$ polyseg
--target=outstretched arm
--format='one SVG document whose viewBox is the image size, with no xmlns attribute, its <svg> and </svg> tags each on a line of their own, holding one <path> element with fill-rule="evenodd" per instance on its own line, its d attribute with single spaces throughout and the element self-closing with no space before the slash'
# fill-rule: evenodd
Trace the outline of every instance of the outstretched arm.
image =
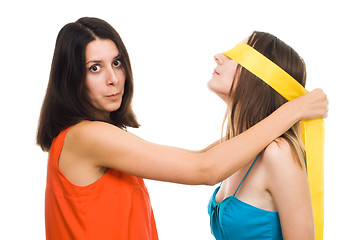
<svg viewBox="0 0 360 240">
<path fill-rule="evenodd" d="M 252 159 L 274 139 L 279 136 L 299 120 L 322 117 L 326 114 L 326 95 L 319 90 L 285 104 L 267 118 L 238 136 L 218 145 L 203 153 L 190 152 L 175 148 L 151 143 L 141 139 L 112 125 L 101 122 L 83 122 L 75 126 L 69 131 L 64 144 L 64 150 L 74 159 L 85 162 L 97 167 L 103 167 L 116 169 L 137 176 L 150 179 L 187 184 L 214 184 L 228 177 Z M 320 98 L 323 106 L 319 104 Z"/>
</svg>

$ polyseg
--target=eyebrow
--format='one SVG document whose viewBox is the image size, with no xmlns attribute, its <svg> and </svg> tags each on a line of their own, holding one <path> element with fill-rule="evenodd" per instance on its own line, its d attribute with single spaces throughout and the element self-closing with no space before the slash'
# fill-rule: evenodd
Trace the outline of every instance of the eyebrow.
<svg viewBox="0 0 360 240">
<path fill-rule="evenodd" d="M 86 65 L 88 65 L 90 63 L 99 63 L 102 61 L 98 60 L 91 60 L 87 62 Z"/>
<path fill-rule="evenodd" d="M 88 65 L 90 63 L 99 63 L 103 61 L 101 60 L 91 60 L 87 62 L 86 65 Z M 120 58 L 121 54 L 119 53 L 118 55 L 113 58 L 113 60 L 118 59 Z"/>
</svg>

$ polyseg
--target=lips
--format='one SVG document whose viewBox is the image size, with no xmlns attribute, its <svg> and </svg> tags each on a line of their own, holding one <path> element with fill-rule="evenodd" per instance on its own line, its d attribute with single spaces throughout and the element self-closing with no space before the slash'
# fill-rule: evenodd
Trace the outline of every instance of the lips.
<svg viewBox="0 0 360 240">
<path fill-rule="evenodd" d="M 112 94 L 105 96 L 108 98 L 113 100 L 118 98 L 120 96 L 120 92 Z"/>
<path fill-rule="evenodd" d="M 214 70 L 213 74 L 219 75 L 219 74 L 214 68 Z"/>
</svg>

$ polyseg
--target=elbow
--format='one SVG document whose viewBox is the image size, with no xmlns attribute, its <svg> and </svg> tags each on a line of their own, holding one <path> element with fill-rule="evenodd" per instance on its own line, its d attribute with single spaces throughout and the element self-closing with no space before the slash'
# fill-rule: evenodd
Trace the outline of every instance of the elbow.
<svg viewBox="0 0 360 240">
<path fill-rule="evenodd" d="M 211 160 L 208 159 L 203 156 L 201 163 L 198 168 L 197 172 L 199 173 L 195 174 L 199 177 L 198 180 L 200 183 L 200 185 L 204 185 L 213 186 L 220 182 L 222 180 L 223 180 L 219 174 L 220 171 L 219 170 L 215 164 L 213 164 Z"/>
<path fill-rule="evenodd" d="M 214 180 L 210 180 L 208 181 L 203 185 L 212 186 L 214 186 L 221 181 Z"/>
<path fill-rule="evenodd" d="M 213 186 L 217 184 L 219 181 L 220 183 L 220 181 L 207 171 L 206 173 L 203 173 L 202 181 L 201 185 Z"/>
</svg>

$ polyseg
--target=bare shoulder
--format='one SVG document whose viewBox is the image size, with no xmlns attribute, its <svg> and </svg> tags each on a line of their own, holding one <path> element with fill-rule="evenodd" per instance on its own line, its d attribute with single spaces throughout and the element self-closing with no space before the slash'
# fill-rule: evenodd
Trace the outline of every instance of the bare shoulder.
<svg viewBox="0 0 360 240">
<path fill-rule="evenodd" d="M 263 164 L 266 169 L 266 175 L 268 179 L 268 188 L 270 192 L 277 191 L 281 188 L 292 185 L 294 186 L 298 186 L 301 184 L 306 184 L 307 180 L 306 173 L 306 168 L 302 168 L 297 159 L 294 159 L 294 155 L 290 146 L 288 142 L 283 138 L 279 138 L 275 140 L 265 149 L 262 160 Z"/>
<path fill-rule="evenodd" d="M 95 140 L 102 136 L 107 134 L 116 132 L 118 133 L 124 131 L 119 128 L 111 124 L 99 121 L 84 121 L 75 125 L 69 130 L 69 134 L 74 140 L 81 141 L 88 141 Z"/>
<path fill-rule="evenodd" d="M 119 128 L 111 124 L 99 121 L 83 121 L 73 126 L 69 131 L 70 132 L 71 132 L 75 135 L 81 137 L 87 136 L 91 137 L 93 134 L 95 135 L 101 132 L 109 130 L 119 129 Z"/>
<path fill-rule="evenodd" d="M 268 164 L 277 164 L 282 163 L 289 160 L 293 161 L 293 157 L 291 148 L 288 142 L 283 138 L 277 138 L 266 147 L 264 151 L 263 157 L 264 161 Z"/>
<path fill-rule="evenodd" d="M 299 163 L 297 159 L 295 159 L 293 151 L 288 142 L 283 138 L 278 138 L 271 142 L 264 151 L 263 157 L 263 161 L 266 167 L 271 170 L 275 173 L 280 171 L 299 170 L 303 171 L 304 169 L 303 162 Z"/>
<path fill-rule="evenodd" d="M 66 144 L 69 149 L 77 152 L 81 152 L 81 154 L 86 153 L 90 153 L 97 148 L 102 145 L 106 143 L 110 139 L 114 139 L 115 135 L 119 136 L 125 131 L 113 125 L 104 122 L 96 121 L 83 121 L 73 126 L 69 131 L 66 137 Z"/>
<path fill-rule="evenodd" d="M 116 130 L 116 127 L 106 123 L 100 122 L 83 121 L 73 126 L 66 135 L 61 155 L 59 159 L 59 168 L 69 181 L 78 186 L 85 186 L 96 181 L 98 179 L 105 173 L 106 167 L 102 166 L 95 158 L 102 150 L 101 142 L 104 142 L 104 137 L 99 134 L 109 129 Z"/>
</svg>

